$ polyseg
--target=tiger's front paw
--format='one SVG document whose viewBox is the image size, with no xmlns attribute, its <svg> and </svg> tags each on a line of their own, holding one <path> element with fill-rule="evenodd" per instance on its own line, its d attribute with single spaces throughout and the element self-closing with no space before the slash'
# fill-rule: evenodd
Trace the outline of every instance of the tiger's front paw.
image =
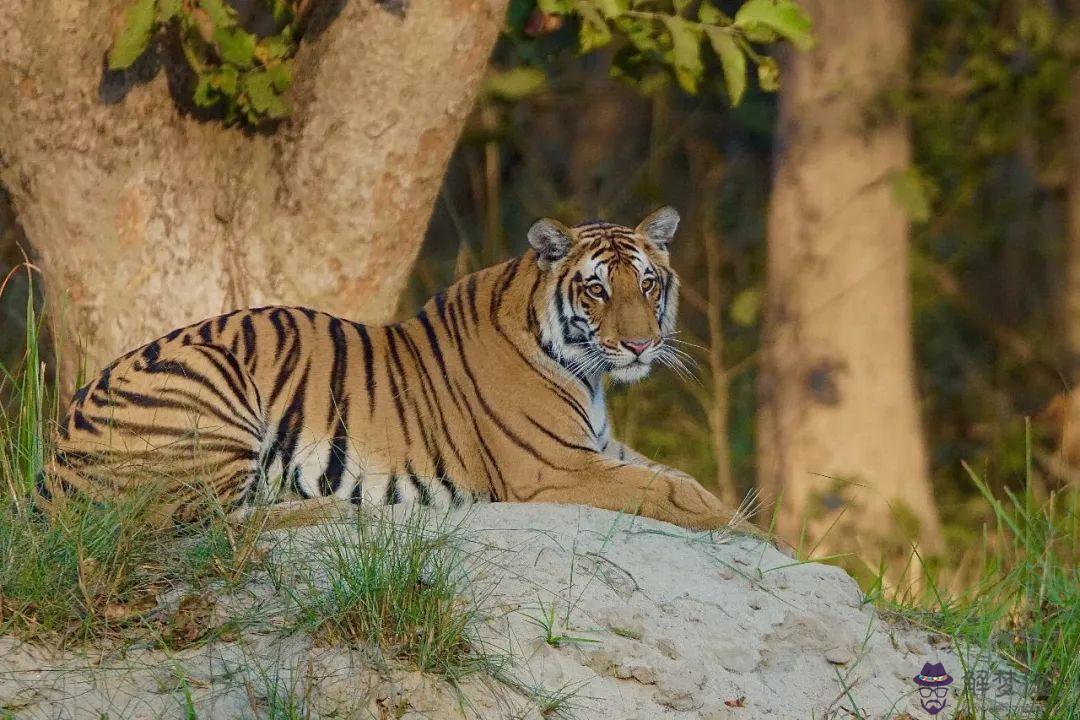
<svg viewBox="0 0 1080 720">
<path fill-rule="evenodd" d="M 671 495 L 672 502 L 681 510 L 688 515 L 687 527 L 697 530 L 728 530 L 758 534 L 758 529 L 750 523 L 736 510 L 729 507 L 690 476 L 680 472 L 679 476 L 672 479 L 677 484 Z"/>
</svg>

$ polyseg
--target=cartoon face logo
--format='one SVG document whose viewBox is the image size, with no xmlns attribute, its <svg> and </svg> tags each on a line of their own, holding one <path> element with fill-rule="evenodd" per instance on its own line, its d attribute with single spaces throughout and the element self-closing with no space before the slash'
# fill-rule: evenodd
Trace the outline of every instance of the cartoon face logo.
<svg viewBox="0 0 1080 720">
<path fill-rule="evenodd" d="M 947 672 L 942 663 L 925 663 L 920 673 L 912 679 L 920 686 L 919 692 L 921 708 L 934 717 L 946 707 L 948 695 L 948 686 L 953 683 L 953 679 Z"/>
</svg>

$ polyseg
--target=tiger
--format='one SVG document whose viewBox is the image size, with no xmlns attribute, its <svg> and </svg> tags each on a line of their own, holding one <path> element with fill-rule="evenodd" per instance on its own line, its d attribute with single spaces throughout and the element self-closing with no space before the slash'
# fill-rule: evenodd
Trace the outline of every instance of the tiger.
<svg viewBox="0 0 1080 720">
<path fill-rule="evenodd" d="M 37 487 L 42 505 L 53 510 L 71 496 L 98 502 L 114 500 L 152 484 L 155 516 L 171 524 L 197 520 L 211 502 L 229 511 L 269 504 L 330 498 L 347 506 L 413 504 L 448 507 L 486 501 L 576 504 L 645 516 L 696 530 L 722 529 L 735 514 L 691 476 L 653 461 L 613 438 L 605 400 L 605 377 L 622 384 L 641 381 L 657 363 L 678 364 L 674 339 L 680 282 L 670 263 L 669 248 L 681 219 L 672 207 L 663 207 L 633 228 L 599 220 L 570 226 L 548 217 L 536 221 L 527 232 L 529 248 L 521 255 L 466 276 L 430 299 L 411 320 L 371 326 L 302 307 L 272 306 L 233 311 L 174 330 L 118 358 L 74 394 Z"/>
</svg>

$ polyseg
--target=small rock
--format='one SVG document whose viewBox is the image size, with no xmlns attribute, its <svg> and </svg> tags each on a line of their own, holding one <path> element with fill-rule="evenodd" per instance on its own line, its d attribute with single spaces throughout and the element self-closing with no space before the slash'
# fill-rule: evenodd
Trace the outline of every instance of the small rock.
<svg viewBox="0 0 1080 720">
<path fill-rule="evenodd" d="M 905 647 L 908 652 L 917 655 L 929 655 L 929 647 L 924 643 L 913 640 L 907 640 L 905 643 Z"/>
<path fill-rule="evenodd" d="M 645 664 L 640 664 L 632 667 L 632 676 L 639 682 L 647 685 L 656 684 L 657 681 L 655 669 Z"/>
<path fill-rule="evenodd" d="M 677 672 L 658 678 L 658 691 L 653 695 L 657 703 L 674 710 L 684 712 L 696 709 L 702 705 L 698 697 L 701 688 L 704 684 L 704 676 L 686 672 Z"/>
<path fill-rule="evenodd" d="M 656 648 L 668 658 L 674 660 L 679 658 L 679 654 L 676 646 L 674 642 L 668 638 L 660 638 L 656 643 Z"/>
<path fill-rule="evenodd" d="M 614 669 L 614 674 L 617 678 L 626 680 L 633 679 L 645 685 L 652 685 L 657 683 L 656 669 L 646 662 L 636 660 L 620 663 Z"/>
<path fill-rule="evenodd" d="M 658 704 L 672 709 L 677 711 L 684 712 L 695 709 L 698 705 L 694 698 L 694 693 L 687 691 L 662 690 L 655 692 L 654 698 Z"/>
<path fill-rule="evenodd" d="M 728 671 L 738 673 L 747 673 L 752 671 L 758 666 L 760 659 L 757 650 L 752 648 L 748 642 L 740 643 L 733 641 L 729 643 L 724 643 L 716 646 L 716 654 L 719 658 L 721 666 Z"/>
<path fill-rule="evenodd" d="M 640 610 L 630 608 L 626 606 L 612 606 L 603 609 L 596 614 L 596 619 L 615 634 L 633 640 L 639 640 L 645 635 L 645 619 Z"/>
<path fill-rule="evenodd" d="M 838 646 L 830 649 L 825 653 L 825 657 L 828 662 L 837 665 L 846 665 L 854 660 L 854 654 L 847 648 Z"/>
<path fill-rule="evenodd" d="M 760 610 L 762 606 L 761 602 L 758 598 L 754 597 L 748 601 L 748 606 L 752 609 L 756 610 Z"/>
</svg>

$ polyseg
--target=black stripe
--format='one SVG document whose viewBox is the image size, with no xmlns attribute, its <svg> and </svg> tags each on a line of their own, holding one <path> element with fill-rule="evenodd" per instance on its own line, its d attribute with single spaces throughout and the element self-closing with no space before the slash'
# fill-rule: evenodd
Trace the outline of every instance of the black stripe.
<svg viewBox="0 0 1080 720">
<path fill-rule="evenodd" d="M 410 462 L 406 460 L 405 467 L 410 481 L 419 494 L 419 498 L 421 506 L 431 506 L 431 496 L 430 491 L 426 484 L 420 480 Z"/>
<path fill-rule="evenodd" d="M 275 359 L 279 359 L 283 351 L 287 340 L 287 336 L 282 318 L 287 316 L 291 318 L 285 310 L 278 308 L 270 312 L 269 319 L 275 331 L 276 337 Z"/>
<path fill-rule="evenodd" d="M 86 416 L 81 411 L 77 410 L 73 414 L 74 427 L 79 430 L 96 436 L 101 434 L 100 430 L 88 420 Z"/>
<path fill-rule="evenodd" d="M 466 286 L 466 292 L 470 313 L 472 320 L 475 325 L 479 325 L 479 316 L 477 308 L 477 276 L 474 272 L 468 279 Z"/>
<path fill-rule="evenodd" d="M 539 423 L 526 413 L 524 417 L 537 429 L 543 434 L 564 447 L 589 453 L 594 453 L 595 449 L 570 442 L 558 436 Z"/>
<path fill-rule="evenodd" d="M 373 359 L 373 350 L 371 340 L 367 329 L 364 325 L 357 323 L 352 323 L 357 332 L 362 344 L 365 375 L 365 385 L 368 396 L 369 406 L 369 416 L 373 415 L 375 406 L 375 377 Z"/>
<path fill-rule="evenodd" d="M 384 498 L 384 504 L 392 505 L 397 504 L 402 502 L 401 494 L 397 486 L 398 479 L 395 474 L 391 474 L 387 486 Z"/>
<path fill-rule="evenodd" d="M 411 445 L 411 438 L 405 414 L 400 391 L 394 375 L 395 366 L 400 368 L 400 359 L 395 364 L 389 361 L 390 354 L 396 359 L 397 353 L 393 340 L 392 331 L 388 325 L 386 329 L 388 360 L 385 364 L 391 395 L 407 445 Z"/>
<path fill-rule="evenodd" d="M 454 507 L 458 507 L 462 504 L 463 500 L 456 487 L 451 480 L 445 477 L 440 477 L 439 480 L 443 487 L 450 493 L 451 501 L 451 505 Z"/>
<path fill-rule="evenodd" d="M 238 374 L 244 372 L 234 357 L 225 350 L 215 345 L 195 346 L 207 359 L 211 363 L 228 385 L 234 397 L 247 412 L 246 418 L 224 395 L 221 391 L 215 388 L 215 393 L 224 401 L 230 412 L 238 418 L 246 421 L 251 432 L 258 434 L 258 424 L 261 417 L 261 411 L 252 406 L 243 386 L 247 384 L 245 378 Z M 211 353 L 224 354 L 226 362 L 239 376 L 232 376 Z"/>
<path fill-rule="evenodd" d="M 297 327 L 295 319 L 291 314 L 284 310 L 279 309 L 272 312 L 270 316 L 271 322 L 275 324 L 275 329 L 280 326 L 274 319 L 286 318 L 288 322 L 289 328 L 292 334 L 292 341 L 277 374 L 268 403 L 272 407 L 284 388 L 285 383 L 294 373 L 299 364 L 302 340 Z M 283 346 L 284 328 L 283 324 L 279 333 L 279 347 Z M 280 357 L 280 350 L 276 355 L 276 359 Z"/>
<path fill-rule="evenodd" d="M 220 335 L 224 330 L 227 324 L 229 319 L 235 314 L 235 311 L 218 316 L 216 323 L 216 332 Z"/>
<path fill-rule="evenodd" d="M 347 401 L 345 387 L 345 380 L 348 365 L 347 358 L 347 348 L 341 320 L 337 318 L 332 318 L 329 323 L 329 330 L 333 352 L 330 383 L 330 399 L 327 415 L 327 425 L 331 424 L 339 410 L 339 404 L 344 405 Z"/>
<path fill-rule="evenodd" d="M 155 341 L 149 344 L 143 349 L 142 356 L 147 363 L 153 363 L 157 361 L 160 355 L 160 351 L 161 347 L 159 342 Z"/>
<path fill-rule="evenodd" d="M 256 335 L 252 315 L 248 314 L 243 317 L 241 324 L 241 329 L 244 350 L 243 361 L 245 365 L 250 367 L 253 373 L 255 366 L 253 362 L 256 345 Z"/>
<path fill-rule="evenodd" d="M 436 294 L 433 299 L 436 306 L 438 317 L 445 325 L 446 319 L 445 305 L 446 303 L 446 292 L 443 291 Z"/>
<path fill-rule="evenodd" d="M 421 375 L 420 380 L 421 395 L 427 410 L 426 415 L 421 415 L 415 397 L 415 393 L 409 393 L 407 397 L 427 452 L 429 457 L 433 457 L 438 451 L 429 425 L 425 420 L 435 415 L 436 409 L 429 395 L 427 386 L 430 382 L 430 378 L 422 364 L 411 337 L 401 325 L 396 325 L 395 331 L 408 351 L 409 356 L 417 370 Z"/>
<path fill-rule="evenodd" d="M 516 445 L 540 462 L 555 469 L 572 472 L 577 469 L 555 464 L 548 459 L 533 445 L 508 426 L 494 410 L 484 396 L 475 375 L 472 370 L 463 351 L 459 348 L 459 355 L 463 367 L 483 410 L 501 432 Z"/>
<path fill-rule="evenodd" d="M 337 422 L 333 439 L 331 443 L 327 466 L 319 480 L 320 493 L 325 496 L 334 495 L 339 488 L 346 467 L 348 447 L 348 440 L 344 418 L 347 414 L 347 401 L 342 406 L 342 413 Z"/>
<path fill-rule="evenodd" d="M 283 473 L 288 474 L 292 463 L 304 420 L 304 406 L 310 369 L 310 362 L 305 370 L 293 395 L 280 420 L 276 440 L 276 444 L 282 460 Z M 304 497 L 309 497 L 298 486 L 297 477 L 293 477 L 294 488 Z M 295 474 L 299 474 L 298 467 Z"/>
</svg>

